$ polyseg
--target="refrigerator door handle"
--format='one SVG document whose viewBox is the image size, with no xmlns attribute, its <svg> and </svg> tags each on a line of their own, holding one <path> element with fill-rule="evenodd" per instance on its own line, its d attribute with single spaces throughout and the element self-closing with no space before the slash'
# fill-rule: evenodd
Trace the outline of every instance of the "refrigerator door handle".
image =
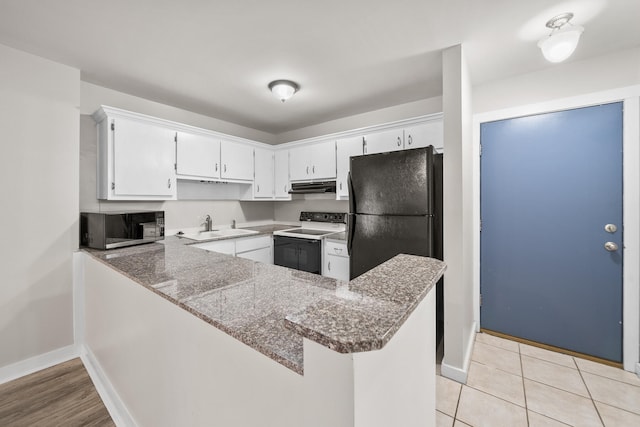
<svg viewBox="0 0 640 427">
<path fill-rule="evenodd" d="M 347 217 L 347 252 L 350 257 L 352 253 L 352 248 L 354 229 L 355 214 L 348 214 Z"/>
<path fill-rule="evenodd" d="M 353 185 L 351 176 L 351 172 L 349 170 L 347 177 L 347 183 L 349 199 L 349 213 L 356 213 L 355 208 L 355 197 Z"/>
</svg>

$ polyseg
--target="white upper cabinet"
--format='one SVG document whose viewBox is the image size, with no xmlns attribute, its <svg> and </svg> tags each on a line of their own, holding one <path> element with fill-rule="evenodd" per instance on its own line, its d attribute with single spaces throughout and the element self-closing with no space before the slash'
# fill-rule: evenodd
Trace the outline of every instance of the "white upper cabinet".
<svg viewBox="0 0 640 427">
<path fill-rule="evenodd" d="M 290 181 L 326 180 L 336 179 L 336 147 L 334 139 L 329 141 L 300 146 L 290 149 L 289 159 Z"/>
<path fill-rule="evenodd" d="M 94 116 L 98 124 L 99 137 L 98 141 L 97 194 L 98 199 L 117 200 L 167 200 L 176 198 L 175 153 L 175 131 L 155 124 L 113 114 L 103 109 L 98 111 Z"/>
<path fill-rule="evenodd" d="M 176 141 L 176 172 L 180 178 L 203 179 L 201 178 L 216 179 L 220 178 L 220 142 L 211 136 L 201 135 L 183 132 L 177 132 Z"/>
<path fill-rule="evenodd" d="M 365 140 L 365 145 L 364 154 L 372 154 L 384 152 L 398 151 L 404 149 L 404 145 L 403 128 L 395 129 L 387 130 L 366 135 Z"/>
<path fill-rule="evenodd" d="M 336 165 L 337 169 L 336 188 L 336 198 L 341 199 L 348 198 L 349 194 L 347 181 L 347 177 L 350 170 L 350 160 L 351 156 L 356 156 L 363 155 L 363 136 L 358 136 L 356 137 L 346 138 L 337 140 L 336 145 Z"/>
<path fill-rule="evenodd" d="M 418 148 L 433 145 L 436 149 L 440 150 L 444 147 L 443 138 L 443 124 L 442 120 L 433 120 L 426 123 L 415 125 L 404 129 L 405 142 L 404 147 L 406 149 Z"/>
<path fill-rule="evenodd" d="M 255 173 L 253 189 L 253 197 L 257 199 L 267 198 L 271 199 L 274 195 L 274 154 L 272 150 L 265 149 L 256 147 L 254 150 L 254 169 Z"/>
<path fill-rule="evenodd" d="M 220 145 L 221 171 L 221 179 L 244 181 L 253 181 L 253 147 L 245 144 L 222 140 Z"/>
<path fill-rule="evenodd" d="M 289 150 L 279 150 L 274 153 L 274 173 L 275 199 L 290 200 L 291 196 L 288 192 L 290 188 L 289 175 Z"/>
</svg>

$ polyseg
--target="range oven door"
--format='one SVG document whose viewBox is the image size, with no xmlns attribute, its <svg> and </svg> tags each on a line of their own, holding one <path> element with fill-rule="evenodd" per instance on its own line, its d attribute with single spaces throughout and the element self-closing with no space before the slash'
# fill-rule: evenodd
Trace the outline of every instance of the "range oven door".
<svg viewBox="0 0 640 427">
<path fill-rule="evenodd" d="M 299 270 L 313 273 L 320 274 L 321 270 L 321 240 L 288 237 L 284 236 L 274 236 L 274 264 Z"/>
</svg>

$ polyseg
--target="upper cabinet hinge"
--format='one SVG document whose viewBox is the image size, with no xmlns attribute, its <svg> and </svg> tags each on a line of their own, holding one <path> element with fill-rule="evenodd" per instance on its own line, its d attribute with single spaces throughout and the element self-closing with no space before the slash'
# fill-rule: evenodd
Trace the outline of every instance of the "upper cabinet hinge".
<svg viewBox="0 0 640 427">
<path fill-rule="evenodd" d="M 114 131 L 115 129 L 115 124 L 113 121 L 111 124 L 111 130 Z"/>
</svg>

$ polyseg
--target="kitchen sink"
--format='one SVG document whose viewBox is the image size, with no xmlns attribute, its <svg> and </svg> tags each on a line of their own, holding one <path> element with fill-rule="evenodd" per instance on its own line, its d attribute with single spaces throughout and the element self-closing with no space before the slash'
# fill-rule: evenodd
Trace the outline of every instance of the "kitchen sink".
<svg viewBox="0 0 640 427">
<path fill-rule="evenodd" d="M 224 229 L 220 230 L 204 231 L 203 232 L 188 234 L 183 234 L 182 237 L 189 239 L 198 241 L 209 240 L 226 237 L 235 237 L 254 234 L 256 234 L 259 232 L 253 230 L 239 229 Z"/>
</svg>

